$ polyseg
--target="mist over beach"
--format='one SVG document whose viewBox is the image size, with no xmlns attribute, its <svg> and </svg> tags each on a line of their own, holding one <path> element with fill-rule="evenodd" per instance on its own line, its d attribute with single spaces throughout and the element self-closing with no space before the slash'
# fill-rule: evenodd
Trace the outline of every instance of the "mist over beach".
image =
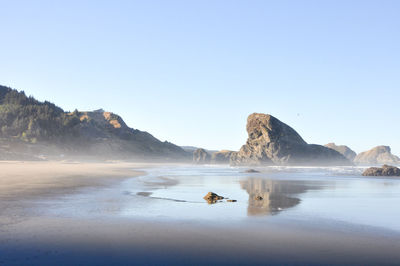
<svg viewBox="0 0 400 266">
<path fill-rule="evenodd" d="M 1 2 L 0 87 L 0 265 L 340 265 L 398 265 L 400 260 L 400 144 L 398 135 L 400 131 L 398 101 L 400 89 L 400 34 L 400 2 L 396 1 L 226 1 L 56 1 L 41 0 Z"/>
</svg>

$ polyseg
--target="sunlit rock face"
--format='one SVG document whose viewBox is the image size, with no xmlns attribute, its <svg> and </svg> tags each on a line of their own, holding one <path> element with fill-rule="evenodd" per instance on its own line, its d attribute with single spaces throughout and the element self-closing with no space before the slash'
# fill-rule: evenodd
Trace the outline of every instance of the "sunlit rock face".
<svg viewBox="0 0 400 266">
<path fill-rule="evenodd" d="M 231 161 L 231 165 L 351 165 L 351 162 L 341 154 L 336 151 L 320 145 L 311 144 L 307 144 L 297 132 L 292 128 L 271 115 L 258 113 L 252 113 L 247 120 L 247 126 L 248 138 L 246 144 L 242 146 L 239 152 L 232 154 Z"/>
<path fill-rule="evenodd" d="M 193 152 L 193 163 L 199 164 L 203 164 L 210 163 L 210 159 L 211 157 L 204 149 L 200 148 Z"/>
<path fill-rule="evenodd" d="M 324 146 L 337 151 L 347 158 L 348 160 L 353 161 L 357 154 L 347 146 L 343 145 L 337 145 L 334 143 L 329 143 Z"/>
<path fill-rule="evenodd" d="M 365 165 L 370 165 L 391 164 L 400 164 L 400 158 L 392 154 L 389 146 L 377 146 L 370 150 L 358 154 L 354 160 L 355 163 Z"/>
<path fill-rule="evenodd" d="M 285 209 L 293 207 L 300 203 L 300 199 L 289 196 L 292 194 L 296 194 L 303 193 L 307 190 L 306 186 L 298 184 L 293 184 L 258 178 L 250 178 L 246 180 L 240 181 L 241 187 L 249 194 L 248 207 L 248 216 L 265 215 L 273 214 Z"/>
</svg>

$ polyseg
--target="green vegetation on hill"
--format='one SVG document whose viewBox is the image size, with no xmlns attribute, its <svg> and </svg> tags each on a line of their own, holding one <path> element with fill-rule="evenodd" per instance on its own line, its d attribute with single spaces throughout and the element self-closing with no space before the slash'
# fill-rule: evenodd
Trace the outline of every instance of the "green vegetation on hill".
<svg viewBox="0 0 400 266">
<path fill-rule="evenodd" d="M 128 127 L 118 115 L 102 110 L 98 110 L 91 112 L 80 112 L 76 110 L 72 112 L 67 112 L 49 101 L 41 102 L 16 90 L 0 85 L 0 149 L 6 149 L 7 154 L 16 153 L 36 156 L 39 153 L 45 156 L 49 154 L 85 155 L 106 158 L 156 157 L 163 158 L 184 158 L 189 155 L 181 148 L 169 142 L 162 142 L 146 132 Z"/>
<path fill-rule="evenodd" d="M 69 115 L 54 104 L 47 101 L 43 102 L 38 101 L 32 97 L 27 97 L 23 91 L 19 92 L 8 87 L 0 86 L 0 123 L 1 127 L 0 134 L 3 138 L 11 137 L 33 142 L 37 140 L 55 140 L 72 133 L 72 128 L 80 122 L 77 112 L 73 115 Z"/>
</svg>

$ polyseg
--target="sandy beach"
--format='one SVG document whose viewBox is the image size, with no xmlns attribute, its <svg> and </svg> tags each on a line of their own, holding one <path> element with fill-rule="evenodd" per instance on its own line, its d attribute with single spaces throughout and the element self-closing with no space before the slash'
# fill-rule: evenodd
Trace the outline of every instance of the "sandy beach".
<svg viewBox="0 0 400 266">
<path fill-rule="evenodd" d="M 51 162 L 1 162 L 2 171 L 0 185 L 0 265 L 206 265 L 318 265 L 322 264 L 339 265 L 396 265 L 400 259 L 400 233 L 389 230 L 379 230 L 369 227 L 314 224 L 275 219 L 280 215 L 266 216 L 266 218 L 232 219 L 228 216 L 213 218 L 213 208 L 241 210 L 240 199 L 237 205 L 221 205 L 210 206 L 205 203 L 194 202 L 191 206 L 200 205 L 210 217 L 190 219 L 191 212 L 175 215 L 173 209 L 191 203 L 169 201 L 160 197 L 154 198 L 127 194 L 124 187 L 139 178 L 145 181 L 149 180 L 145 187 L 149 190 L 154 188 L 170 190 L 170 186 L 179 188 L 178 181 L 173 184 L 158 183 L 140 169 L 157 169 L 161 173 L 167 173 L 164 166 L 122 163 L 73 163 Z M 129 216 L 120 214 L 128 202 L 140 211 Z M 157 204 L 171 213 L 172 219 L 161 216 Z"/>
<path fill-rule="evenodd" d="M 87 163 L 65 162 L 40 162 L 18 161 L 2 161 L 0 164 L 1 171 L 0 176 L 0 226 L 7 224 L 12 224 L 18 221 L 25 220 L 29 215 L 25 212 L 33 206 L 33 202 L 42 199 L 51 199 L 61 195 L 65 195 L 69 193 L 75 193 L 80 190 L 88 187 L 93 188 L 106 187 L 119 182 L 124 179 L 134 177 L 144 173 L 133 169 L 144 165 L 129 163 Z"/>
<path fill-rule="evenodd" d="M 70 192 L 83 187 L 90 186 L 105 186 L 122 179 L 143 174 L 143 172 L 132 170 L 135 168 L 143 167 L 144 164 L 125 163 L 121 162 L 107 163 L 88 163 L 66 162 L 41 162 L 19 161 L 2 161 L 0 164 L 0 198 L 5 199 L 19 199 L 32 196 L 43 196 L 47 194 L 54 194 Z"/>
</svg>

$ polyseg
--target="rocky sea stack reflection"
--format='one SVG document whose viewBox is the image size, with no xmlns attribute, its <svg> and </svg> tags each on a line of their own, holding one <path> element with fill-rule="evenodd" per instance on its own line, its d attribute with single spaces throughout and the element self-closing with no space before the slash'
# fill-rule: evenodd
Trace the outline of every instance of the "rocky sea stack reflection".
<svg viewBox="0 0 400 266">
<path fill-rule="evenodd" d="M 306 192 L 309 188 L 318 188 L 309 186 L 301 182 L 292 182 L 271 180 L 260 178 L 248 178 L 248 179 L 240 181 L 241 188 L 245 190 L 249 194 L 247 214 L 250 216 L 271 215 L 288 208 L 294 207 L 300 203 L 300 199 L 292 195 Z"/>
</svg>

